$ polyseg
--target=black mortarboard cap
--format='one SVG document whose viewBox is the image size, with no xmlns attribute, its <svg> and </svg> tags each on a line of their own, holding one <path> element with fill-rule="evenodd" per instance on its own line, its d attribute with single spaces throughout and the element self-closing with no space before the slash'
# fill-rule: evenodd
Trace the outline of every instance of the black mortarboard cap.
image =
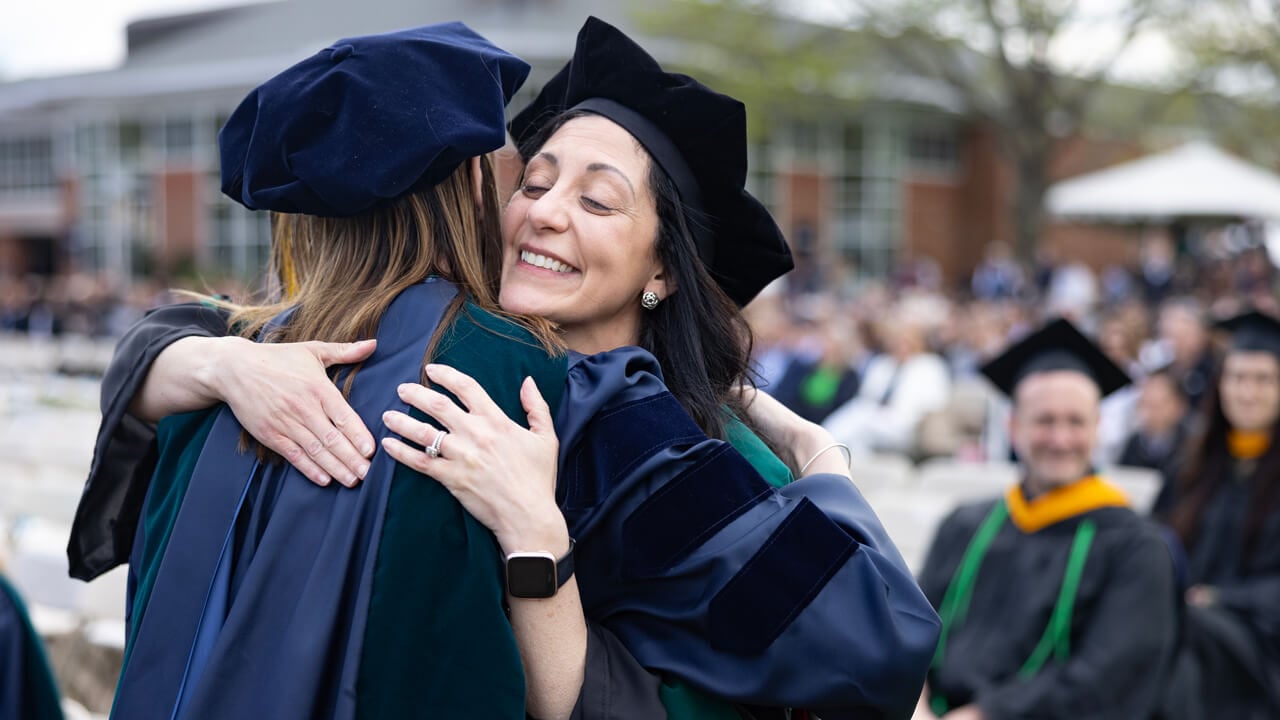
<svg viewBox="0 0 1280 720">
<path fill-rule="evenodd" d="M 770 283 L 795 265 L 783 234 L 765 207 L 746 191 L 747 151 L 745 106 L 736 99 L 714 91 L 686 75 L 665 72 L 654 58 L 618 29 L 592 16 L 581 28 L 572 60 L 546 84 L 536 99 L 510 122 L 510 132 L 520 147 L 564 112 L 576 107 L 607 117 L 634 135 L 676 185 L 682 201 L 691 211 L 693 233 L 701 259 L 722 289 L 741 307 Z"/>
<path fill-rule="evenodd" d="M 497 47 L 461 23 L 453 22 L 366 36 L 343 39 L 276 75 L 248 94 L 218 134 L 223 193 L 250 209 L 325 216 L 350 216 L 365 212 L 414 190 L 440 182 L 466 160 L 500 148 L 505 142 L 504 107 L 529 74 L 527 63 Z"/>
<path fill-rule="evenodd" d="M 1231 333 L 1230 350 L 1249 352 L 1267 352 L 1280 357 L 1280 319 L 1253 309 L 1216 323 L 1216 327 L 1223 329 Z"/>
<path fill-rule="evenodd" d="M 1131 382 L 1129 376 L 1119 367 L 1095 344 L 1066 319 L 1058 319 L 1020 340 L 981 368 L 981 372 L 1007 395 L 1012 396 L 1017 385 L 1027 376 L 1042 372 L 1069 370 L 1081 372 L 1096 383 L 1103 398 Z"/>
</svg>

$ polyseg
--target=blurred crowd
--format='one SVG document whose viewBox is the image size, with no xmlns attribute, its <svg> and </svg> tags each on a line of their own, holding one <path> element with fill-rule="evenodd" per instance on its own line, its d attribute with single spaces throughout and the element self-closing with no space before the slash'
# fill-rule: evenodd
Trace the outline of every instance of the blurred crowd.
<svg viewBox="0 0 1280 720">
<path fill-rule="evenodd" d="M 0 333 L 15 333 L 38 337 L 78 336 L 109 339 L 119 337 L 150 308 L 175 301 L 169 284 L 153 278 L 144 278 L 127 285 L 107 276 L 83 272 L 73 272 L 51 276 L 31 275 L 18 278 L 0 276 Z M 241 298 L 246 292 L 239 286 L 220 287 L 215 289 L 189 288 L 214 293 L 227 293 Z"/>
<path fill-rule="evenodd" d="M 1177 253 L 1168 234 L 1146 237 L 1132 266 L 1110 266 L 1097 273 L 1086 265 L 1059 261 L 1045 252 L 1031 266 L 1016 261 L 1009 247 L 995 242 L 962 287 L 944 288 L 935 264 L 924 258 L 911 261 L 883 280 L 850 279 L 818 292 L 797 292 L 780 285 L 770 289 L 747 310 L 756 335 L 755 355 L 762 385 L 795 411 L 828 427 L 838 439 L 864 454 L 900 454 L 918 461 L 939 456 L 989 462 L 1009 459 L 1001 399 L 977 373 L 981 364 L 1050 317 L 1065 316 L 1089 332 L 1135 382 L 1104 401 L 1096 464 L 1153 467 L 1170 477 L 1175 471 L 1175 452 L 1183 444 L 1215 366 L 1213 322 L 1248 307 L 1275 311 L 1276 270 L 1263 245 L 1226 230 L 1207 235 L 1198 254 Z"/>
<path fill-rule="evenodd" d="M 1276 269 L 1264 245 L 1233 227 L 1205 235 L 1196 253 L 1178 253 L 1168 234 L 1156 232 L 1145 238 L 1132 266 L 1109 266 L 1097 272 L 1084 264 L 1058 261 L 1051 252 L 1044 252 L 1031 264 L 1018 263 L 1008 245 L 992 242 L 979 266 L 958 286 L 945 287 L 939 267 L 928 258 L 910 259 L 883 277 L 848 276 L 825 283 L 781 280 L 746 309 L 755 333 L 755 355 L 762 385 L 800 415 L 824 425 L 860 454 L 901 454 L 917 461 L 940 456 L 987 462 L 1009 459 L 1002 400 L 979 376 L 978 367 L 1012 341 L 1052 316 L 1065 316 L 1093 335 L 1106 352 L 1132 375 L 1134 384 L 1104 401 L 1097 466 L 1132 465 L 1155 468 L 1169 476 L 1176 472 L 1175 451 L 1184 444 L 1215 365 L 1212 323 L 1245 307 L 1276 310 Z M 149 308 L 175 300 L 167 282 L 146 278 L 127 286 L 104 276 L 78 272 L 49 277 L 0 280 L 0 333 L 24 333 L 34 337 L 70 335 L 109 339 L 119 336 Z M 199 289 L 243 298 L 243 286 Z"/>
</svg>

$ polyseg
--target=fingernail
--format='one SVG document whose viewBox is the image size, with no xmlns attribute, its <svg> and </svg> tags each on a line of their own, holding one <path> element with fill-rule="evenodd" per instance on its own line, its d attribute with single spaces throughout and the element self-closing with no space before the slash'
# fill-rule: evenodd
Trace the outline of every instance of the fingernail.
<svg viewBox="0 0 1280 720">
<path fill-rule="evenodd" d="M 348 475 L 344 480 L 344 485 L 349 488 L 353 488 L 358 482 L 358 478 L 353 475 Z"/>
<path fill-rule="evenodd" d="M 373 444 L 366 443 L 361 445 L 360 449 L 360 453 L 366 457 L 373 455 L 374 450 Z"/>
<path fill-rule="evenodd" d="M 314 480 L 321 486 L 326 487 L 331 484 L 332 478 L 326 475 L 321 476 L 317 476 Z"/>
<path fill-rule="evenodd" d="M 433 363 L 428 363 L 425 367 L 426 372 L 429 374 L 440 369 L 440 365 Z"/>
<path fill-rule="evenodd" d="M 404 384 L 397 385 L 397 394 L 402 397 L 406 394 L 408 389 L 408 385 Z"/>
<path fill-rule="evenodd" d="M 367 463 L 365 463 L 360 465 L 357 469 L 357 474 L 359 478 L 365 478 L 371 466 Z"/>
</svg>

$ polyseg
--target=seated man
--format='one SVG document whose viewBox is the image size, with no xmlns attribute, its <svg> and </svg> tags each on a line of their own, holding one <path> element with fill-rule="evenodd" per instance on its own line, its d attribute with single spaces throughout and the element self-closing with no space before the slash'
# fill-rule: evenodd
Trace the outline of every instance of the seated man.
<svg viewBox="0 0 1280 720">
<path fill-rule="evenodd" d="M 1090 470 L 1102 397 L 1128 383 L 1128 377 L 1068 322 L 1060 319 L 1023 340 L 981 369 L 1013 402 L 1009 437 L 1023 464 L 1023 479 L 1000 499 L 960 507 L 940 526 L 921 577 L 921 586 L 942 617 L 943 629 L 927 682 L 923 715 L 958 720 L 1145 719 L 1154 715 L 1176 641 L 1176 594 L 1171 556 L 1158 531 L 1128 508 L 1123 493 Z"/>
</svg>

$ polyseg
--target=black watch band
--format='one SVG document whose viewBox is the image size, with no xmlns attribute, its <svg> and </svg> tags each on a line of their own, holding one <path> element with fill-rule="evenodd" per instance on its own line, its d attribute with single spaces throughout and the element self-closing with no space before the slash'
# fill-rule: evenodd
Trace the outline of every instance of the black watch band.
<svg viewBox="0 0 1280 720">
<path fill-rule="evenodd" d="M 550 552 L 520 552 L 507 555 L 505 563 L 505 570 L 507 590 L 512 597 L 521 598 L 546 598 L 554 596 L 557 590 L 565 584 L 574 573 L 573 551 L 575 542 L 571 537 L 569 549 L 558 561 Z"/>
<path fill-rule="evenodd" d="M 575 572 L 574 557 L 575 540 L 571 536 L 569 539 L 569 547 L 566 553 L 556 561 L 556 588 L 557 590 L 563 586 Z"/>
</svg>

